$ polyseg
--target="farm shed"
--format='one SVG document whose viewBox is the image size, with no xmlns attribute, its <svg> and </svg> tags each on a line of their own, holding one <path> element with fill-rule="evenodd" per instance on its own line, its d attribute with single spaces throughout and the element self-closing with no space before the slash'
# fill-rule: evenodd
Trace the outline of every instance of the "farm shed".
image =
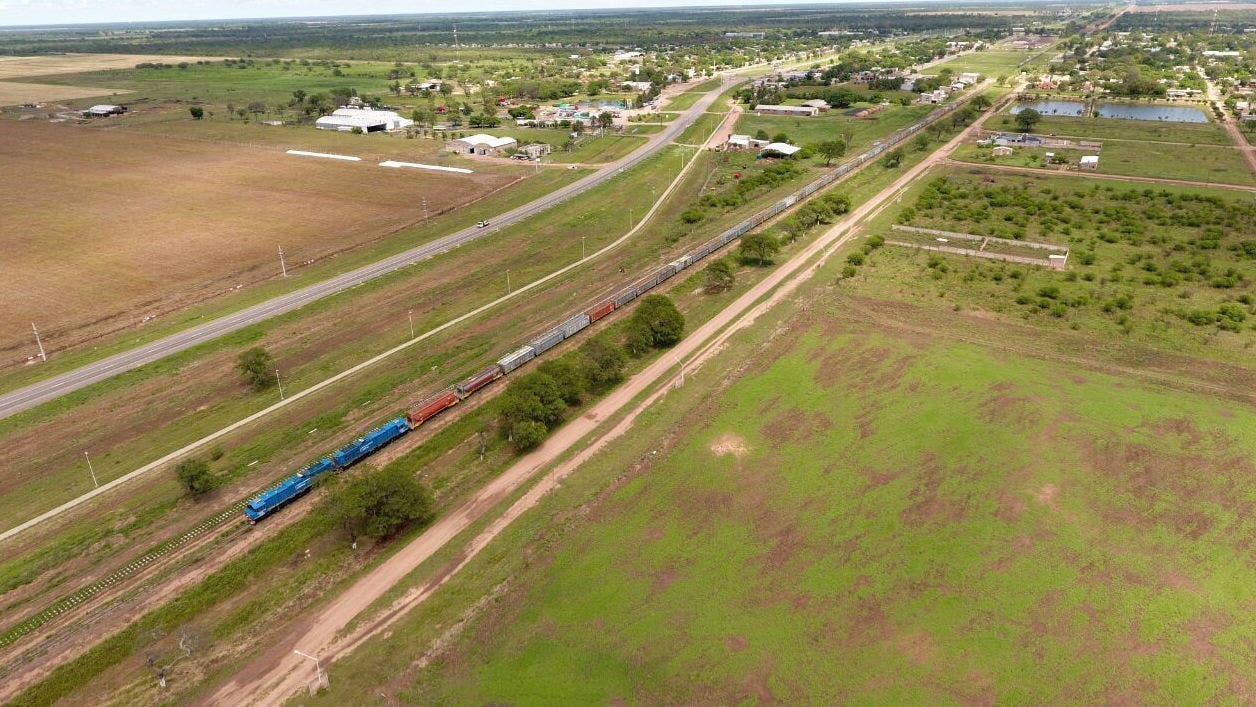
<svg viewBox="0 0 1256 707">
<path fill-rule="evenodd" d="M 811 100 L 807 100 L 801 104 L 805 107 L 810 107 L 815 108 L 820 111 L 827 111 L 831 109 L 830 103 L 822 99 L 813 99 Z"/>
<path fill-rule="evenodd" d="M 799 151 L 800 147 L 779 142 L 773 142 L 763 147 L 759 154 L 766 156 L 791 156 Z"/>
<path fill-rule="evenodd" d="M 759 115 L 770 115 L 814 117 L 819 114 L 819 109 L 811 106 L 798 106 L 761 104 L 754 107 L 754 112 Z"/>
<path fill-rule="evenodd" d="M 1011 155 L 1013 152 L 1012 148 L 1007 146 L 998 146 L 993 149 L 992 153 L 994 157 L 1006 156 Z"/>
<path fill-rule="evenodd" d="M 341 108 L 334 111 L 331 115 L 321 117 L 316 120 L 316 127 L 325 130 L 350 131 L 357 128 L 364 132 L 380 132 L 396 130 L 412 125 L 413 121 L 402 117 L 393 111 L 352 108 Z"/>
<path fill-rule="evenodd" d="M 102 104 L 92 106 L 84 111 L 84 114 L 90 117 L 100 117 L 123 114 L 127 109 L 121 105 Z"/>
<path fill-rule="evenodd" d="M 1080 169 L 1094 171 L 1097 169 L 1099 158 L 1097 155 L 1088 155 L 1080 157 L 1079 166 Z"/>
<path fill-rule="evenodd" d="M 485 155 L 495 155 L 507 148 L 516 145 L 517 141 L 510 137 L 497 137 L 485 134 L 477 134 L 449 141 L 446 146 L 450 151 L 468 154 Z"/>
</svg>

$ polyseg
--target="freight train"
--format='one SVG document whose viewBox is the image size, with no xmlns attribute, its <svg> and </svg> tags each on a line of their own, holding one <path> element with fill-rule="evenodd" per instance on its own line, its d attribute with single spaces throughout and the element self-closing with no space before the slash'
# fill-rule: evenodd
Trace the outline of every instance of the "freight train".
<svg viewBox="0 0 1256 707">
<path fill-rule="evenodd" d="M 346 469 L 452 407 L 486 386 L 511 373 L 580 331 L 644 294 L 712 253 L 871 160 L 954 110 L 958 101 L 939 108 L 922 121 L 892 134 L 852 160 L 827 173 L 808 185 L 730 228 L 687 254 L 600 300 L 580 313 L 571 316 L 525 345 L 501 358 L 493 365 L 420 402 L 403 415 L 390 420 L 359 438 L 310 464 L 248 502 L 242 511 L 252 524 L 309 490 L 321 475 Z"/>
</svg>

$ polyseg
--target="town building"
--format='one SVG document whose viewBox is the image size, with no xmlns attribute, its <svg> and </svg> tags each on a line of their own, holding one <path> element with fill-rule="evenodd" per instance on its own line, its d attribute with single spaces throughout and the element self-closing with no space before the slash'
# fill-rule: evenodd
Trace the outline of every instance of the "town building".
<svg viewBox="0 0 1256 707">
<path fill-rule="evenodd" d="M 349 132 L 358 129 L 364 133 L 400 130 L 413 124 L 412 120 L 404 118 L 395 112 L 386 110 L 374 110 L 369 108 L 343 107 L 336 110 L 330 115 L 318 118 L 314 125 L 319 129 Z"/>
<path fill-rule="evenodd" d="M 798 117 L 802 116 L 807 117 L 813 117 L 819 114 L 819 109 L 812 106 L 798 106 L 762 104 L 754 106 L 754 113 L 758 115 L 774 115 Z"/>
<path fill-rule="evenodd" d="M 509 148 L 517 145 L 517 139 L 509 137 L 497 137 L 485 134 L 477 134 L 449 141 L 446 145 L 448 150 L 459 153 L 481 155 L 496 155 Z"/>
</svg>

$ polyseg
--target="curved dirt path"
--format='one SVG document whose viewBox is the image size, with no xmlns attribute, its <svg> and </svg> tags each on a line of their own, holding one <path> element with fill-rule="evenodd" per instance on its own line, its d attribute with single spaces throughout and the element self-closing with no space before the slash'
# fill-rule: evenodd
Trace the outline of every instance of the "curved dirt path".
<svg viewBox="0 0 1256 707">
<path fill-rule="evenodd" d="M 580 464 L 630 428 L 637 416 L 667 390 L 658 387 L 611 429 L 552 470 L 462 549 L 452 567 L 445 568 L 432 580 L 409 591 L 383 611 L 344 634 L 340 632 L 398 582 L 521 487 L 639 395 L 668 380 L 679 362 L 682 368 L 699 365 L 719 349 L 722 343 L 805 283 L 835 250 L 849 241 L 856 233 L 855 226 L 874 216 L 926 170 L 937 164 L 982 121 L 976 122 L 851 213 L 662 356 L 595 404 L 586 414 L 560 428 L 540 448 L 523 457 L 457 509 L 437 521 L 432 527 L 309 618 L 208 699 L 205 704 L 278 707 L 314 681 L 309 660 L 293 653 L 295 649 L 317 657 L 326 664 L 348 653 L 424 600 L 465 565 L 515 519 L 531 508 Z"/>
</svg>

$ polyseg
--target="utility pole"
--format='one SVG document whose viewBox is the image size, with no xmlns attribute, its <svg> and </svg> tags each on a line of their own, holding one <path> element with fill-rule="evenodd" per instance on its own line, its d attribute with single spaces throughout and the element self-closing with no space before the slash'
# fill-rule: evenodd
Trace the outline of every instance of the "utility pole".
<svg viewBox="0 0 1256 707">
<path fill-rule="evenodd" d="M 94 488 L 99 488 L 99 484 L 89 457 L 88 452 L 84 451 L 83 454 L 86 460 L 92 480 L 93 480 Z"/>
<path fill-rule="evenodd" d="M 275 369 L 275 375 L 281 401 L 284 399 L 284 395 L 281 381 L 279 371 L 278 369 Z"/>
<path fill-rule="evenodd" d="M 413 311 L 409 309 L 408 314 L 410 330 L 410 336 L 412 340 L 415 336 L 413 320 Z"/>
<path fill-rule="evenodd" d="M 422 206 L 424 213 L 424 218 L 427 219 L 429 218 L 429 213 L 427 200 L 425 195 L 422 198 Z"/>
<path fill-rule="evenodd" d="M 286 266 L 282 245 L 279 245 L 278 249 L 279 259 L 280 259 L 282 276 L 285 278 L 287 277 Z"/>
<path fill-rule="evenodd" d="M 32 321 L 32 326 L 37 344 L 41 361 L 46 362 L 47 360 L 46 354 L 36 326 Z"/>
</svg>

